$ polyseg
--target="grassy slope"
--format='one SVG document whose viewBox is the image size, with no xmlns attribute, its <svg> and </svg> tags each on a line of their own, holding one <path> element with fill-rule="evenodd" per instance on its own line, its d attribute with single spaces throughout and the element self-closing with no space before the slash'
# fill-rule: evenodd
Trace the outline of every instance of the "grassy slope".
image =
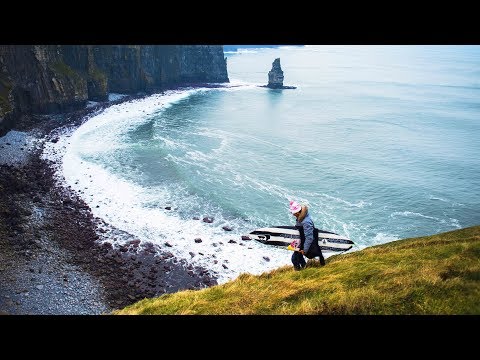
<svg viewBox="0 0 480 360">
<path fill-rule="evenodd" d="M 258 276 L 243 274 L 233 281 L 220 285 L 196 291 L 188 290 L 151 299 L 145 299 L 114 313 L 119 314 L 268 314 L 480 314 L 480 225 L 430 236 L 400 240 L 350 253 L 331 257 L 326 262 L 326 266 L 320 268 L 317 262 L 310 261 L 304 271 L 294 271 L 289 265 Z"/>
</svg>

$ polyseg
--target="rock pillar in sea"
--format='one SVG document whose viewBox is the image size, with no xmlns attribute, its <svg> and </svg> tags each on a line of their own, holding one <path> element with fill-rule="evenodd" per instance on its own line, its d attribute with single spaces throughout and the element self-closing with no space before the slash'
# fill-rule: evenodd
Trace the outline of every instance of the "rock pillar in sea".
<svg viewBox="0 0 480 360">
<path fill-rule="evenodd" d="M 281 88 L 283 88 L 283 83 L 284 77 L 283 72 L 281 68 L 280 62 L 280 58 L 276 58 L 272 64 L 272 69 L 269 71 L 268 76 L 268 83 L 267 87 L 276 89 Z"/>
</svg>

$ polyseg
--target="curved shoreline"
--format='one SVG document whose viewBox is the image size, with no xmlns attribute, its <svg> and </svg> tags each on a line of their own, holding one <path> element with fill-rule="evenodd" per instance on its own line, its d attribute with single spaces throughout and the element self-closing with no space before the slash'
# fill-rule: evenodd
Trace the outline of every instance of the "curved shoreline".
<svg viewBox="0 0 480 360">
<path fill-rule="evenodd" d="M 173 254 L 151 243 L 142 243 L 132 235 L 109 226 L 93 216 L 88 205 L 69 188 L 61 186 L 55 178 L 55 169 L 59 164 L 42 158 L 43 147 L 47 141 L 58 141 L 54 131 L 67 127 L 75 129 L 97 113 L 112 105 L 144 97 L 145 96 L 127 96 L 119 101 L 101 103 L 72 113 L 43 117 L 41 122 L 26 121 L 18 130 L 26 131 L 37 139 L 37 146 L 28 152 L 27 158 L 22 164 L 0 164 L 0 188 L 5 195 L 0 199 L 0 260 L 3 265 L 0 270 L 0 282 L 5 285 L 0 290 L 0 313 L 9 314 L 101 314 L 123 307 L 144 298 L 187 289 L 198 289 L 217 284 L 216 280 L 206 269 L 189 265 L 183 260 L 176 259 Z M 114 238 L 123 239 L 124 245 L 116 246 Z"/>
</svg>

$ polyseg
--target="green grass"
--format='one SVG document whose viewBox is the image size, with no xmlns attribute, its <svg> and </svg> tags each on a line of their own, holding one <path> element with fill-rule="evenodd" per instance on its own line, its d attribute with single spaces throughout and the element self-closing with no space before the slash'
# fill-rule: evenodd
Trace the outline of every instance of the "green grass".
<svg viewBox="0 0 480 360">
<path fill-rule="evenodd" d="M 480 314 L 480 225 L 430 236 L 400 240 L 350 253 L 331 257 L 326 260 L 326 266 L 320 267 L 317 261 L 309 261 L 306 269 L 294 272 L 291 266 L 286 266 L 258 276 L 243 274 L 233 281 L 201 290 L 187 290 L 150 299 L 144 299 L 113 314 L 202 314 L 213 315 L 228 314 L 232 315 L 297 314 Z"/>
<path fill-rule="evenodd" d="M 102 84 L 102 87 L 106 87 L 107 81 L 107 77 L 105 73 L 104 73 L 96 67 L 91 67 L 89 74 L 94 81 L 100 84 Z"/>
<path fill-rule="evenodd" d="M 57 61 L 59 62 L 54 63 L 51 65 L 51 69 L 58 75 L 66 77 L 67 79 L 71 79 L 75 83 L 79 82 L 82 80 L 82 76 L 69 66 L 65 63 L 61 61 Z"/>
</svg>

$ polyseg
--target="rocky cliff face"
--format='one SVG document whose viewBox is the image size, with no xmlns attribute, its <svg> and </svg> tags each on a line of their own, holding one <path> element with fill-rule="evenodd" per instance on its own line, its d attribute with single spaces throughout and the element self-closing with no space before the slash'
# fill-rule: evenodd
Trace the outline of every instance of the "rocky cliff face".
<svg viewBox="0 0 480 360">
<path fill-rule="evenodd" d="M 186 83 L 229 82 L 222 46 L 184 45 L 154 45 L 150 46 L 110 45 L 101 46 L 81 45 L 0 45 L 0 134 L 12 126 L 21 114 L 45 114 L 73 110 L 84 106 L 88 100 L 98 101 L 107 99 L 109 92 L 132 94 L 140 92 L 150 93 Z"/>
</svg>

